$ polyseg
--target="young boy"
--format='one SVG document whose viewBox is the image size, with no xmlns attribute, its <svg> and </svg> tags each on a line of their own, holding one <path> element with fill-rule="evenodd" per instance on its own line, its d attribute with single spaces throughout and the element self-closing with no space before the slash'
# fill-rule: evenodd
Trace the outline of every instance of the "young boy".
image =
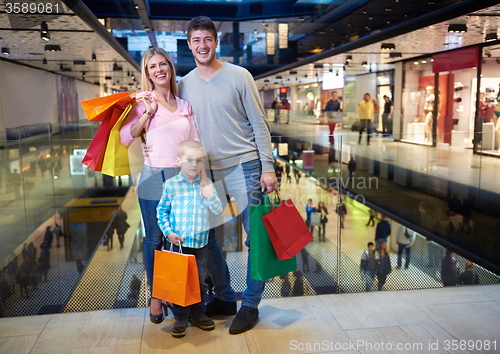
<svg viewBox="0 0 500 354">
<path fill-rule="evenodd" d="M 176 321 L 171 333 L 173 337 L 178 338 L 184 337 L 188 322 L 204 330 L 213 330 L 215 326 L 214 322 L 205 315 L 205 309 L 204 298 L 208 288 L 205 282 L 208 253 L 207 243 L 210 228 L 208 210 L 215 214 L 219 214 L 223 211 L 222 204 L 212 184 L 207 185 L 200 192 L 200 172 L 204 166 L 205 150 L 200 142 L 193 140 L 185 140 L 178 147 L 176 163 L 181 169 L 180 173 L 164 182 L 162 196 L 157 208 L 158 225 L 164 234 L 174 246 L 175 251 L 181 243 L 183 253 L 195 255 L 197 264 L 200 284 L 201 302 L 185 307 L 173 304 L 173 312 Z"/>
</svg>

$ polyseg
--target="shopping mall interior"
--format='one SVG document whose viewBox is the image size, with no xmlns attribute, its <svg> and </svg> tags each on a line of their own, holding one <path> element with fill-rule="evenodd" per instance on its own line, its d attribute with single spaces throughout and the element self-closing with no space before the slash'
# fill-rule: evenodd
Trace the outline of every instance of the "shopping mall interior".
<svg viewBox="0 0 500 354">
<path fill-rule="evenodd" d="M 467 353 L 500 352 L 500 248 L 500 178 L 500 91 L 500 6 L 497 0 L 270 0 L 97 0 L 29 1 L 3 4 L 0 11 L 0 353 L 6 353 L 253 353 Z M 190 325 L 184 338 L 178 340 L 170 335 L 174 322 L 171 311 L 160 325 L 149 322 L 149 293 L 143 257 L 145 232 L 136 190 L 144 157 L 139 141 L 128 149 L 130 170 L 115 177 L 82 163 L 105 125 L 89 118 L 80 102 L 119 93 L 141 91 L 141 55 L 151 47 L 161 47 L 171 56 L 179 79 L 197 67 L 186 41 L 188 22 L 198 14 L 212 18 L 218 33 L 217 59 L 242 66 L 252 73 L 269 128 L 282 200 L 292 200 L 303 219 L 307 219 L 306 203 L 325 204 L 327 220 L 311 222 L 312 241 L 295 256 L 296 270 L 267 280 L 259 310 L 259 323 L 252 329 L 238 336 L 227 333 L 233 316 L 215 316 L 215 331 L 204 331 Z M 231 285 L 240 301 L 246 286 L 248 247 L 240 216 L 228 205 L 215 232 L 231 273 Z M 387 242 L 391 269 L 384 284 L 368 281 L 361 267 L 361 257 L 382 223 L 391 226 Z M 450 256 L 459 268 L 453 286 L 443 283 L 443 263 Z M 128 230 L 120 237 L 114 231 L 119 208 L 127 213 Z M 372 102 L 371 124 L 360 118 L 362 102 Z M 411 235 L 410 253 L 400 243 Z M 467 272 L 472 275 L 472 284 L 458 276 Z M 345 205 L 346 215 L 336 212 Z M 215 296 L 211 288 L 206 300 Z"/>
</svg>

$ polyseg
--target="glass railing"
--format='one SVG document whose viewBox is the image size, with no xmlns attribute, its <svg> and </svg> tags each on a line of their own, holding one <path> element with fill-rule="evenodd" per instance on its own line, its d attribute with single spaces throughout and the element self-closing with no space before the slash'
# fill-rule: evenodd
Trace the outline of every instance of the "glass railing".
<svg viewBox="0 0 500 354">
<path fill-rule="evenodd" d="M 358 145 L 359 132 L 352 131 L 347 113 L 338 121 L 334 135 L 330 139 L 328 122 L 321 117 L 308 116 L 303 112 L 281 110 L 278 123 L 269 115 L 277 159 L 283 167 L 281 198 L 291 198 L 305 220 L 307 199 L 312 199 L 315 206 L 322 200 L 328 210 L 324 241 L 320 241 L 321 222 L 311 226 L 315 240 L 297 255 L 297 271 L 267 281 L 264 297 L 296 296 L 357 291 L 378 290 L 378 281 L 360 268 L 362 255 L 370 241 L 375 242 L 375 232 L 383 214 L 392 228 L 388 243 L 391 269 L 381 290 L 402 290 L 443 286 L 442 263 L 447 248 L 456 252 L 455 258 L 461 274 L 465 269 L 466 258 L 473 261 L 473 281 L 479 280 L 481 284 L 498 283 L 499 278 L 493 273 L 500 264 L 497 237 L 498 229 L 496 167 L 499 160 L 493 156 L 473 154 L 471 150 L 456 146 L 412 144 L 373 134 L 370 145 L 366 146 L 366 133 Z M 129 177 L 110 178 L 80 165 L 81 158 L 98 126 L 87 121 L 80 124 L 48 126 L 44 129 L 11 132 L 1 141 L 0 180 L 2 243 L 0 254 L 2 265 L 0 274 L 1 316 L 14 316 L 140 306 L 146 306 L 148 294 L 142 258 L 143 236 L 136 195 L 126 194 L 132 181 Z M 225 247 L 234 290 L 240 294 L 245 288 L 246 251 L 237 219 L 227 218 L 232 221 L 222 228 L 221 241 Z M 113 243 L 106 235 L 119 205 L 126 205 L 130 227 L 123 248 L 115 233 Z M 408 265 L 406 249 L 397 243 L 408 228 L 414 236 Z M 347 212 L 342 229 L 338 210 L 339 196 L 343 194 Z M 372 226 L 367 226 L 370 207 L 377 212 Z M 351 174 L 348 163 L 352 156 L 357 165 Z M 98 291 L 100 282 L 105 283 L 106 292 Z M 398 269 L 398 251 L 402 251 L 400 269 Z"/>
</svg>

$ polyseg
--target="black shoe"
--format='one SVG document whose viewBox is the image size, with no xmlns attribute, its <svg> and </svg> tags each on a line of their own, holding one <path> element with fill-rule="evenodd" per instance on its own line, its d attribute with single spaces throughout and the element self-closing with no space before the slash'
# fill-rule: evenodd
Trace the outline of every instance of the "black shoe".
<svg viewBox="0 0 500 354">
<path fill-rule="evenodd" d="M 236 302 L 229 302 L 221 300 L 217 298 L 213 298 L 210 302 L 206 304 L 206 308 L 205 315 L 209 317 L 219 315 L 223 315 L 227 316 L 236 314 Z"/>
<path fill-rule="evenodd" d="M 191 315 L 190 320 L 191 323 L 197 327 L 203 330 L 208 331 L 213 330 L 215 327 L 215 323 L 204 314 L 200 315 Z"/>
<path fill-rule="evenodd" d="M 155 315 L 152 314 L 150 308 L 150 321 L 155 324 L 159 324 L 159 323 L 163 322 L 164 319 L 163 306 L 161 307 L 162 311 L 161 314 Z M 150 300 L 151 302 L 151 299 Z"/>
<path fill-rule="evenodd" d="M 257 324 L 259 312 L 257 308 L 251 308 L 247 306 L 241 306 L 241 307 L 230 326 L 229 333 L 232 334 L 239 334 L 249 330 L 253 328 Z"/>
<path fill-rule="evenodd" d="M 173 328 L 171 332 L 171 333 L 174 338 L 181 338 L 185 336 L 186 329 L 188 325 L 188 321 L 186 320 L 176 320 Z"/>
</svg>

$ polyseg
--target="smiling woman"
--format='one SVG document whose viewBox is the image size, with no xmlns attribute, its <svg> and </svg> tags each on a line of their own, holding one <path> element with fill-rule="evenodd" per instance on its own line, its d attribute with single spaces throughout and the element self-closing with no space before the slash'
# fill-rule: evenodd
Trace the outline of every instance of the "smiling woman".
<svg viewBox="0 0 500 354">
<path fill-rule="evenodd" d="M 163 182 L 177 174 L 176 156 L 178 144 L 187 139 L 199 140 L 190 104 L 176 96 L 175 69 L 169 56 L 162 48 L 151 48 L 143 55 L 141 66 L 143 92 L 138 95 L 142 100 L 134 104 L 121 129 L 121 140 L 124 145 L 129 145 L 141 135 L 142 140 L 153 149 L 146 156 L 137 190 L 146 235 L 144 246 L 144 262 L 150 290 L 152 286 L 154 259 L 154 252 L 161 249 L 164 236 L 159 228 L 156 209 L 161 196 Z M 167 310 L 165 305 L 159 299 L 151 298 L 150 307 L 150 320 L 154 323 L 162 322 Z"/>
</svg>

